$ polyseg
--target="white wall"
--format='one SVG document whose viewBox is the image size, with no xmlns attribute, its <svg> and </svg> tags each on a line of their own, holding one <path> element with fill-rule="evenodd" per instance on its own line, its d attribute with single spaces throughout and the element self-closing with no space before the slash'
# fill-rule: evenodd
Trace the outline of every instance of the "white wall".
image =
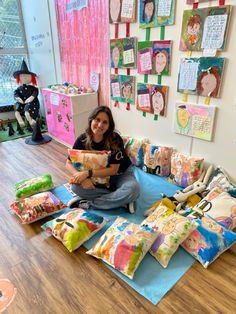
<svg viewBox="0 0 236 314">
<path fill-rule="evenodd" d="M 178 50 L 182 21 L 183 9 L 192 9 L 192 5 L 186 5 L 186 0 L 176 0 L 176 12 L 174 25 L 165 27 L 165 39 L 173 40 L 172 54 L 171 76 L 162 77 L 162 85 L 169 86 L 167 117 L 159 117 L 158 121 L 153 121 L 153 115 L 148 113 L 146 117 L 142 117 L 142 112 L 136 110 L 135 106 L 131 106 L 131 110 L 127 112 L 125 103 L 119 103 L 119 108 L 113 106 L 111 101 L 111 105 L 117 128 L 123 134 L 138 137 L 148 137 L 153 144 L 159 144 L 172 145 L 179 151 L 190 155 L 203 156 L 207 162 L 222 166 L 235 181 L 236 179 L 236 130 L 235 126 L 236 122 L 236 86 L 235 82 L 236 70 L 236 42 L 234 38 L 236 37 L 236 6 L 233 7 L 226 47 L 225 51 L 221 53 L 221 56 L 227 58 L 223 76 L 223 83 L 221 87 L 221 97 L 218 99 L 211 99 L 210 104 L 218 107 L 215 123 L 215 131 L 212 142 L 210 142 L 173 133 L 174 106 L 176 101 L 181 99 L 182 95 L 177 92 L 177 80 L 179 68 L 180 58 L 186 55 Z M 145 40 L 145 30 L 139 28 L 138 23 L 131 24 L 130 32 L 130 36 L 137 36 L 140 41 Z M 203 104 L 205 98 L 192 95 L 188 95 L 188 101 L 195 103 Z M 160 40 L 160 28 L 152 28 L 150 40 Z M 199 8 L 218 5 L 219 1 L 214 0 L 212 1 L 199 4 Z M 144 82 L 144 75 L 137 75 L 136 70 L 131 70 L 131 75 L 135 75 L 138 82 Z M 119 38 L 125 37 L 125 25 L 119 24 Z M 157 77 L 149 74 L 148 83 L 157 83 Z M 114 25 L 110 25 L 110 38 L 114 38 Z M 226 4 L 236 5 L 236 0 L 227 0 Z M 199 57 L 202 53 L 193 52 L 191 57 Z M 126 70 L 119 70 L 119 74 L 126 74 Z"/>
</svg>

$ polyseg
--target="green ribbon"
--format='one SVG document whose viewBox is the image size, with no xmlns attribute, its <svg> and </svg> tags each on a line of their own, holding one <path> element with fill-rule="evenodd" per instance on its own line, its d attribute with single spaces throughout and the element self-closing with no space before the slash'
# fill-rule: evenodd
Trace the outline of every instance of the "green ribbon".
<svg viewBox="0 0 236 314">
<path fill-rule="evenodd" d="M 160 40 L 164 40 L 165 36 L 165 27 L 163 24 L 161 27 L 160 38 Z"/>
<path fill-rule="evenodd" d="M 143 112 L 143 117 L 146 117 L 146 112 Z"/>
<path fill-rule="evenodd" d="M 154 116 L 154 120 L 157 121 L 158 119 L 158 115 L 156 113 Z"/>
</svg>

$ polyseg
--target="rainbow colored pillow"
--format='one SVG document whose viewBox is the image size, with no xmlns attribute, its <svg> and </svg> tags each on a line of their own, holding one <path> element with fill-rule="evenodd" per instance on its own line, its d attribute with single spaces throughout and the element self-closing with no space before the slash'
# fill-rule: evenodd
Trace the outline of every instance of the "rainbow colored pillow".
<svg viewBox="0 0 236 314">
<path fill-rule="evenodd" d="M 142 168 L 143 166 L 143 146 L 142 148 L 143 143 L 149 143 L 149 140 L 145 138 L 141 139 L 139 139 L 127 136 L 122 136 L 123 141 L 124 143 L 124 147 L 126 151 L 127 154 L 131 160 L 132 164 L 138 167 Z"/>
<path fill-rule="evenodd" d="M 79 208 L 75 209 L 75 210 L 65 213 L 58 217 L 42 225 L 42 228 L 51 234 L 57 239 L 62 242 L 69 252 L 72 252 L 80 247 L 83 243 L 89 239 L 105 225 L 109 220 L 102 217 Z"/>
<path fill-rule="evenodd" d="M 88 251 L 86 253 L 95 257 L 102 260 L 122 273 L 131 279 L 132 279 L 137 268 L 143 258 L 146 254 L 157 237 L 158 236 L 158 232 L 146 226 L 140 226 L 136 224 L 130 222 L 123 218 L 118 217 L 115 221 L 107 230 L 94 246 Z"/>
</svg>

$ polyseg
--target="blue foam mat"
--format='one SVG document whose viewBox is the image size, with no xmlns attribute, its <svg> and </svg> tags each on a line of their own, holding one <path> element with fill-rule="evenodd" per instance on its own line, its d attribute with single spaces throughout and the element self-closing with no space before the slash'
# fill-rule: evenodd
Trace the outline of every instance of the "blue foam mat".
<svg viewBox="0 0 236 314">
<path fill-rule="evenodd" d="M 181 248 L 179 248 L 172 258 L 167 268 L 163 268 L 150 254 L 146 255 L 136 271 L 133 280 L 130 279 L 108 265 L 105 264 L 123 280 L 140 294 L 150 301 L 151 303 L 156 304 L 160 301 L 162 297 L 166 294 L 194 263 L 195 259 Z M 106 226 L 93 237 L 83 244 L 88 250 L 96 243 L 99 238 L 118 216 L 122 216 L 135 223 L 140 223 L 144 219 L 143 212 L 147 209 L 161 197 L 160 193 L 164 193 L 169 196 L 173 195 L 178 188 L 176 185 L 170 183 L 164 178 L 148 174 L 137 168 L 134 168 L 134 173 L 141 187 L 141 194 L 136 203 L 136 210 L 135 214 L 130 214 L 123 208 L 107 211 L 97 210 L 91 211 L 109 219 L 110 221 Z M 66 188 L 62 185 L 54 189 L 53 191 L 63 202 L 67 203 L 72 197 Z"/>
</svg>

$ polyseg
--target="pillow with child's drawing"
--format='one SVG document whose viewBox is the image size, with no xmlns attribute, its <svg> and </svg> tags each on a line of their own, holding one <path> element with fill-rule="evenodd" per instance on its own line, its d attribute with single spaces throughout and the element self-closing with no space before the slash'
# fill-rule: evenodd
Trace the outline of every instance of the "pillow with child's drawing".
<svg viewBox="0 0 236 314">
<path fill-rule="evenodd" d="M 148 143 L 143 143 L 143 155 L 144 153 L 143 170 L 146 172 L 154 174 L 161 176 L 168 176 L 170 175 L 171 163 L 171 156 L 174 148 L 161 146 L 152 145 Z"/>
<path fill-rule="evenodd" d="M 173 182 L 174 183 L 182 187 L 186 187 L 192 184 L 199 179 L 202 171 L 203 167 L 204 158 L 189 156 L 187 156 L 183 154 L 178 152 L 174 152 L 172 155 L 171 160 L 171 174 L 170 178 Z"/>
<path fill-rule="evenodd" d="M 49 192 L 43 192 L 31 196 L 14 202 L 9 206 L 20 219 L 23 224 L 31 223 L 43 218 L 47 216 L 60 211 L 67 207 L 64 203 L 59 200 L 53 193 Z"/>
<path fill-rule="evenodd" d="M 74 167 L 80 171 L 88 170 L 90 169 L 95 170 L 102 169 L 108 167 L 109 163 L 109 160 L 111 153 L 110 151 L 100 151 L 84 150 L 68 149 L 69 156 L 71 161 L 72 162 Z M 91 179 L 94 184 L 100 184 L 104 185 L 109 186 L 109 181 L 110 177 L 92 177 Z"/>
<path fill-rule="evenodd" d="M 221 254 L 233 245 L 236 241 L 236 233 L 233 232 L 225 228 L 213 219 L 206 215 L 196 219 L 195 220 L 198 226 L 185 240 L 181 245 L 185 250 L 195 258 L 206 268 Z"/>
<path fill-rule="evenodd" d="M 53 235 L 57 239 L 62 242 L 65 247 L 71 252 L 79 248 L 83 243 L 89 239 L 105 225 L 109 220 L 90 212 L 78 208 L 74 210 L 66 213 L 65 213 L 58 217 L 42 225 L 42 228 Z"/>
<path fill-rule="evenodd" d="M 215 187 L 213 190 L 208 193 L 206 197 L 201 200 L 193 209 L 191 216 L 198 216 L 198 212 L 200 216 L 206 214 L 215 219 L 218 223 L 222 225 L 226 228 L 233 230 L 236 226 L 236 198 L 232 197 L 227 192 L 223 192 L 219 187 Z"/>
<path fill-rule="evenodd" d="M 132 164 L 138 167 L 141 167 L 142 169 L 143 163 L 143 149 L 142 144 L 146 142 L 149 143 L 149 140 L 144 138 L 143 139 L 139 139 L 131 137 L 126 136 L 122 136 L 123 141 L 124 143 L 124 147 L 126 151 L 127 154 L 131 160 Z"/>
<path fill-rule="evenodd" d="M 194 220 L 191 220 L 186 217 L 184 217 L 174 211 L 175 206 L 174 204 L 169 208 L 161 202 L 157 207 L 154 212 L 145 219 L 141 224 L 142 225 L 150 227 L 160 232 L 160 234 L 151 247 L 150 252 L 157 260 L 162 266 L 166 268 L 170 260 L 174 254 L 177 250 L 179 246 L 189 235 L 197 226 Z"/>
<path fill-rule="evenodd" d="M 34 194 L 52 189 L 54 185 L 53 186 L 52 178 L 50 174 L 43 174 L 43 175 L 31 178 L 31 179 L 24 180 L 20 182 L 15 185 L 16 193 L 16 197 L 17 199 L 21 199 L 30 196 Z"/>
<path fill-rule="evenodd" d="M 148 251 L 158 235 L 158 234 L 155 230 L 146 226 L 141 226 L 130 222 L 122 217 L 118 217 L 115 221 L 106 231 L 103 235 L 93 247 L 88 251 L 86 253 L 95 257 L 102 260 L 128 277 L 132 279 L 137 268 L 145 255 Z"/>
</svg>

